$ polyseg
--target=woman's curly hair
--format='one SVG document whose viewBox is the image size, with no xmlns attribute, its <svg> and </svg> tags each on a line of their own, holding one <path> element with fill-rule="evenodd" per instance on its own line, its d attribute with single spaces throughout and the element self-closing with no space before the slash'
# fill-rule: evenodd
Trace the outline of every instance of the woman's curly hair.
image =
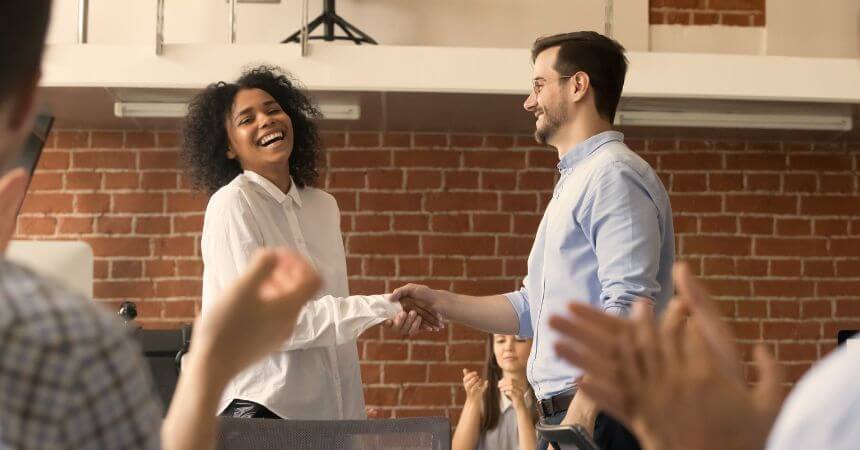
<svg viewBox="0 0 860 450">
<path fill-rule="evenodd" d="M 184 122 L 181 152 L 182 159 L 189 171 L 194 186 L 211 194 L 228 183 L 243 171 L 238 160 L 227 158 L 228 140 L 226 120 L 231 110 L 236 94 L 243 89 L 262 89 L 275 99 L 291 120 L 294 134 L 293 147 L 289 160 L 289 172 L 297 187 L 314 186 L 319 175 L 316 166 L 320 142 L 317 126 L 314 120 L 320 117 L 319 111 L 293 78 L 280 68 L 272 66 L 259 66 L 246 71 L 235 83 L 218 82 L 211 84 L 191 100 Z"/>
</svg>

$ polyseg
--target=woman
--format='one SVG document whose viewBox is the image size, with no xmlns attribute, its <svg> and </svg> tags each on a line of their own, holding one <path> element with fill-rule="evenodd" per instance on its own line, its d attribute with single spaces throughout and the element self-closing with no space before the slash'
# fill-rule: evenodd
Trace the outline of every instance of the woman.
<svg viewBox="0 0 860 450">
<path fill-rule="evenodd" d="M 209 86 L 191 101 L 184 125 L 182 154 L 194 184 L 212 194 L 205 212 L 201 249 L 204 264 L 203 285 L 203 315 L 225 287 L 243 272 L 255 248 L 285 246 L 299 251 L 313 264 L 324 282 L 316 300 L 308 304 L 300 315 L 293 337 L 280 351 L 236 376 L 228 385 L 218 409 L 226 416 L 302 419 L 365 419 L 364 399 L 355 339 L 367 328 L 403 313 L 399 305 L 390 303 L 384 296 L 356 296 L 347 298 L 348 292 L 345 256 L 340 229 L 340 214 L 334 197 L 313 187 L 318 177 L 316 166 L 319 138 L 314 119 L 320 115 L 315 107 L 293 81 L 279 69 L 263 66 L 248 71 L 234 83 L 220 82 Z M 414 333 L 421 322 L 415 319 L 407 332 Z"/>
<path fill-rule="evenodd" d="M 463 382 L 466 393 L 466 400 L 453 438 L 452 450 L 490 449 L 497 450 L 533 450 L 536 445 L 535 424 L 537 420 L 535 407 L 536 403 L 535 396 L 526 378 L 526 367 L 530 352 L 531 340 L 505 335 L 491 335 L 489 356 L 485 369 L 486 379 L 482 379 L 476 372 L 463 369 L 464 377 Z"/>
</svg>

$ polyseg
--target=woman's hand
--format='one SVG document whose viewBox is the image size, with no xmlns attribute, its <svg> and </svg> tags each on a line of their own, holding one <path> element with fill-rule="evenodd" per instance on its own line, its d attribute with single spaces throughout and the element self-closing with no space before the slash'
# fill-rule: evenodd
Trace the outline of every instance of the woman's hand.
<svg viewBox="0 0 860 450">
<path fill-rule="evenodd" d="M 466 393 L 466 402 L 480 402 L 482 397 L 488 386 L 488 381 L 483 379 L 474 371 L 468 371 L 467 369 L 463 369 L 463 375 L 464 373 L 463 381 L 464 389 Z"/>
<path fill-rule="evenodd" d="M 517 411 L 527 407 L 525 403 L 524 398 L 527 388 L 523 380 L 513 379 L 503 379 L 498 382 L 498 387 L 501 393 L 508 397 Z"/>
</svg>

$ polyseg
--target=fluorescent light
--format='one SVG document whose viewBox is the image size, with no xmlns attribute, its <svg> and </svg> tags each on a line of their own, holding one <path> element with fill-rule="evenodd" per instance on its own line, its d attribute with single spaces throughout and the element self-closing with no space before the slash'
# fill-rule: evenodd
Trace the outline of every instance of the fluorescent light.
<svg viewBox="0 0 860 450">
<path fill-rule="evenodd" d="M 116 117 L 122 118 L 126 117 L 149 118 L 179 118 L 184 117 L 187 111 L 187 103 L 171 103 L 149 102 L 114 102 L 114 113 Z"/>
<path fill-rule="evenodd" d="M 116 117 L 123 118 L 127 117 L 146 118 L 181 118 L 185 116 L 187 111 L 187 103 L 147 102 L 114 102 L 114 113 Z M 360 106 L 357 101 L 353 103 L 347 102 L 321 102 L 318 106 L 321 113 L 324 119 L 333 120 L 356 120 L 360 118 L 361 112 Z"/>
<path fill-rule="evenodd" d="M 690 127 L 711 128 L 783 129 L 788 130 L 821 130 L 848 131 L 852 129 L 853 123 L 850 112 L 791 113 L 770 112 L 766 113 L 685 111 L 622 111 L 617 112 L 615 123 L 622 126 Z"/>
</svg>

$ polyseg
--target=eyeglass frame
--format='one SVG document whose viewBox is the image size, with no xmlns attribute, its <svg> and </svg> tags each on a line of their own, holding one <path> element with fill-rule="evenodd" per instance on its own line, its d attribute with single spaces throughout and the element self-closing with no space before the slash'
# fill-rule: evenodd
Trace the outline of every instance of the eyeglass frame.
<svg viewBox="0 0 860 450">
<path fill-rule="evenodd" d="M 548 81 L 559 81 L 563 79 L 568 79 L 572 78 L 576 76 L 576 74 L 571 75 L 562 76 L 552 79 L 540 78 L 536 78 L 532 79 L 532 91 L 535 96 L 539 95 L 542 90 L 544 86 L 543 84 L 539 85 L 537 81 L 542 80 L 544 83 Z"/>
</svg>

